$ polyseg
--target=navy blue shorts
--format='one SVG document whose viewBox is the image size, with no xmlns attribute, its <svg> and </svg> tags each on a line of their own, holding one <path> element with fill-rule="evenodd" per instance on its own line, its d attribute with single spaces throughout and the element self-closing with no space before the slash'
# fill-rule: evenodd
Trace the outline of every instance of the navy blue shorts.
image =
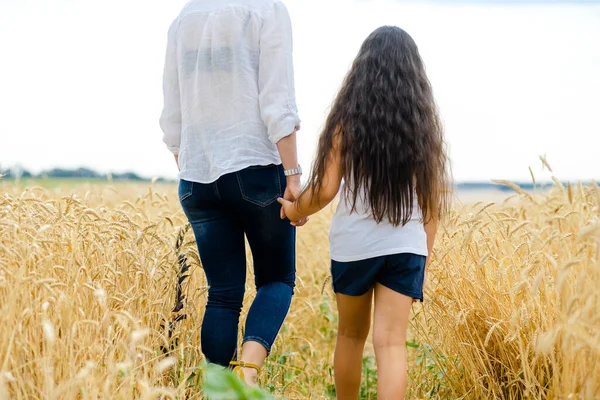
<svg viewBox="0 0 600 400">
<path fill-rule="evenodd" d="M 331 269 L 334 292 L 350 296 L 361 296 L 367 293 L 375 284 L 379 283 L 396 292 L 423 302 L 423 288 L 426 258 L 427 257 L 408 253 L 384 256 L 351 262 L 339 262 L 332 260 Z"/>
</svg>

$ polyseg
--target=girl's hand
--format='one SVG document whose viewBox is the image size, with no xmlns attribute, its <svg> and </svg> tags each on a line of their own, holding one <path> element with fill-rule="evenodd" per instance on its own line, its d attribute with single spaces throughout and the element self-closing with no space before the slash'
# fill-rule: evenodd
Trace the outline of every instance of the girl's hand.
<svg viewBox="0 0 600 400">
<path fill-rule="evenodd" d="M 286 189 L 282 198 L 288 201 L 293 202 L 297 201 L 301 193 L 302 189 L 300 177 L 298 174 L 294 176 L 290 176 L 286 178 Z M 286 217 L 284 212 L 284 208 L 282 206 L 280 214 L 281 219 L 285 219 Z"/>
<path fill-rule="evenodd" d="M 297 211 L 295 202 L 292 202 L 283 198 L 278 198 L 278 202 L 282 205 L 283 214 L 282 219 L 286 217 L 295 225 L 301 222 L 306 219 L 306 218 L 299 213 Z"/>
</svg>

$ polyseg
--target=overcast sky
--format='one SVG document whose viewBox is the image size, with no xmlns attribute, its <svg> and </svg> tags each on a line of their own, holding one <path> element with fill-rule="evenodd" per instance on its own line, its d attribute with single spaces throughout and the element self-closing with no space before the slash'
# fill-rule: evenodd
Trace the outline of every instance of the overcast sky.
<svg viewBox="0 0 600 400">
<path fill-rule="evenodd" d="M 536 172 L 542 171 L 537 157 L 545 153 L 558 176 L 567 179 L 600 178 L 600 5 L 596 2 L 439 1 L 345 0 L 286 0 L 294 24 L 297 97 L 303 125 L 300 135 L 301 161 L 306 168 L 311 162 L 319 130 L 335 93 L 364 38 L 374 29 L 386 23 L 401 26 L 415 38 L 424 58 L 446 126 L 455 177 L 459 180 L 528 179 L 530 164 Z M 36 172 L 53 166 L 72 167 L 85 166 L 104 171 L 132 170 L 146 176 L 176 177 L 176 165 L 164 146 L 158 120 L 162 106 L 161 80 L 167 28 L 185 1 L 181 0 L 0 0 L 0 165 L 4 168 L 18 163 Z"/>
</svg>

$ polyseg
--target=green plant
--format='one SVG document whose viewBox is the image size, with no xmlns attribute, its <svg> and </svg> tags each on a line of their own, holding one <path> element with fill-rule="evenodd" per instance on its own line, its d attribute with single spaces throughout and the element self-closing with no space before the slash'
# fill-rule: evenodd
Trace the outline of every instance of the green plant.
<svg viewBox="0 0 600 400">
<path fill-rule="evenodd" d="M 377 374 L 377 369 L 374 355 L 364 356 L 362 362 L 362 379 L 359 397 L 360 400 L 373 400 L 377 399 L 377 385 L 378 381 Z"/>
<path fill-rule="evenodd" d="M 435 397 L 444 392 L 452 386 L 451 378 L 449 376 L 448 371 L 450 367 L 461 370 L 457 356 L 450 361 L 446 355 L 439 352 L 435 352 L 433 348 L 428 344 L 420 345 L 416 343 L 407 341 L 406 343 L 407 347 L 414 349 L 418 352 L 415 363 L 426 370 L 428 375 L 432 379 L 429 384 L 430 390 L 425 394 L 430 398 Z"/>
<path fill-rule="evenodd" d="M 256 400 L 273 399 L 272 395 L 258 388 L 249 387 L 230 371 L 224 368 L 210 364 L 204 368 L 203 393 L 208 400 Z"/>
</svg>

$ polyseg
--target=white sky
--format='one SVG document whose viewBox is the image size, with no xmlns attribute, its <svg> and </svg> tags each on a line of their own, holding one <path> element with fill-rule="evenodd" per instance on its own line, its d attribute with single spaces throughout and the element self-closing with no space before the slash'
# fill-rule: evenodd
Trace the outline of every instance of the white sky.
<svg viewBox="0 0 600 400">
<path fill-rule="evenodd" d="M 565 179 L 600 179 L 600 5 L 533 5 L 479 4 L 472 2 L 406 2 L 387 0 L 286 0 L 294 25 L 297 98 L 303 124 L 299 139 L 302 165 L 310 166 L 320 128 L 333 97 L 364 38 L 379 25 L 392 24 L 405 28 L 420 46 L 446 125 L 456 180 L 529 179 L 528 165 L 541 172 L 538 155 L 546 154 L 557 175 Z M 4 168 L 18 163 L 36 172 L 56 166 L 69 167 L 87 166 L 104 172 L 132 170 L 146 176 L 176 177 L 175 163 L 163 143 L 157 121 L 162 107 L 161 79 L 167 28 L 185 0 L 0 0 L 0 165 Z"/>
</svg>

